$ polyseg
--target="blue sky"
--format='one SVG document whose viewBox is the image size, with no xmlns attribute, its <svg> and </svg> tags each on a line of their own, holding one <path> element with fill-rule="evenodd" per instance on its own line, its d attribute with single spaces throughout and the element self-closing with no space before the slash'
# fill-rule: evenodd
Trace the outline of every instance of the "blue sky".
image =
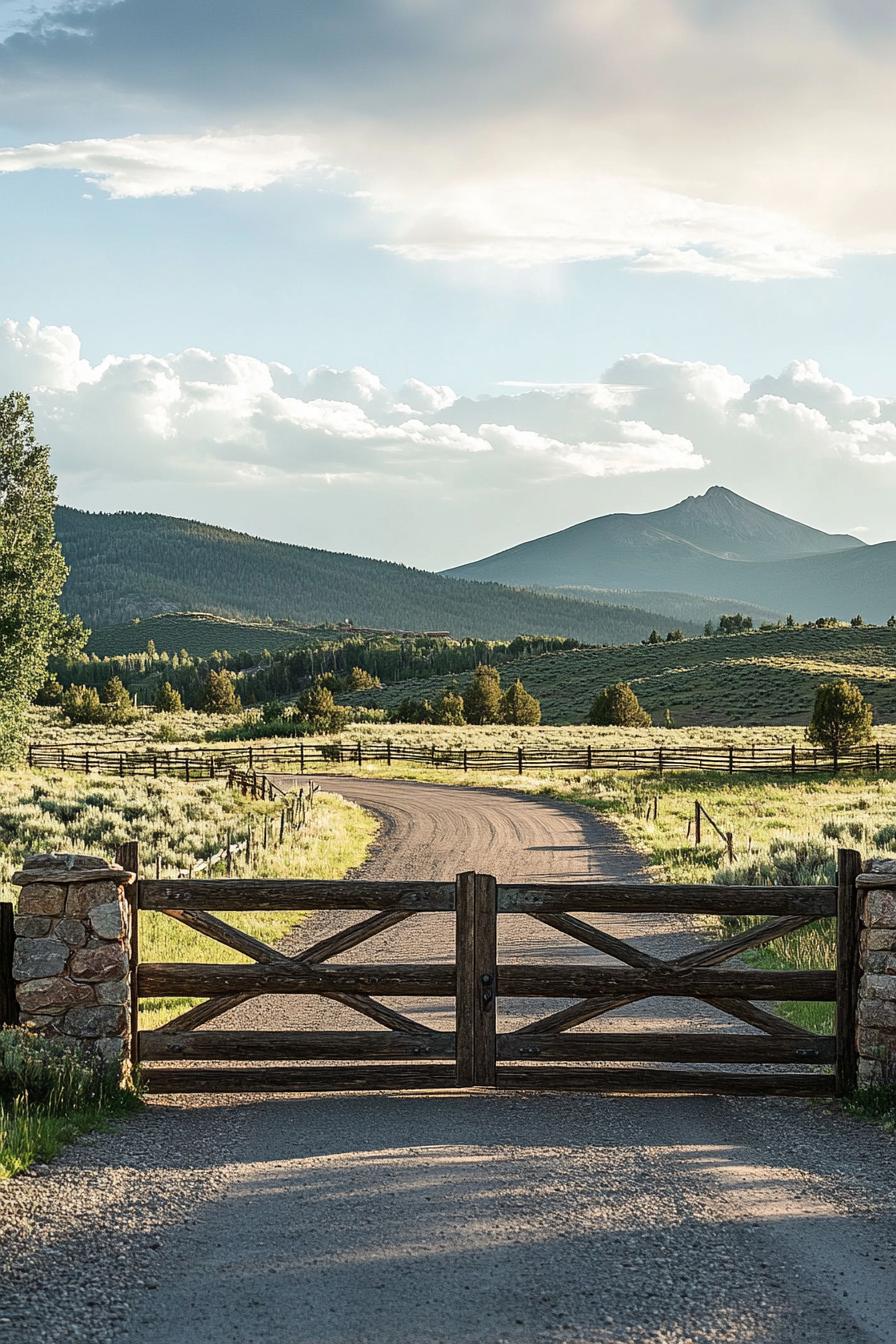
<svg viewBox="0 0 896 1344">
<path fill-rule="evenodd" d="M 0 8 L 0 377 L 30 391 L 68 502 L 91 508 L 149 508 L 203 518 L 278 538 L 442 567 L 611 509 L 643 511 L 721 483 L 818 526 L 888 539 L 896 468 L 896 383 L 892 363 L 896 190 L 890 165 L 896 13 L 878 0 L 735 0 L 721 7 L 696 0 L 555 0 L 346 0 L 295 5 L 286 0 L 143 0 L 57 5 L 11 0 Z"/>
</svg>

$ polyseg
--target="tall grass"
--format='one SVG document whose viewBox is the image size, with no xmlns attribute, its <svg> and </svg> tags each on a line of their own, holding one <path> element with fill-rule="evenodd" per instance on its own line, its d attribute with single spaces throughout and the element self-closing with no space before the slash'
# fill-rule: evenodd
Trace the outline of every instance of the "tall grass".
<svg viewBox="0 0 896 1344">
<path fill-rule="evenodd" d="M 118 1069 L 102 1063 L 97 1057 L 56 1041 L 42 1038 L 16 1028 L 0 1029 L 0 1177 L 9 1177 L 37 1162 L 52 1157 L 63 1145 L 112 1116 L 123 1114 L 139 1105 L 138 1093 L 131 1086 L 122 1086 Z"/>
</svg>

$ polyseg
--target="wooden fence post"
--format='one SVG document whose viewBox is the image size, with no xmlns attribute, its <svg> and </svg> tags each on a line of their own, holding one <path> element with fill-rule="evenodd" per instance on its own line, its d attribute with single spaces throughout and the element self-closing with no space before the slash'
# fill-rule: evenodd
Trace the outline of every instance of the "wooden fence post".
<svg viewBox="0 0 896 1344">
<path fill-rule="evenodd" d="M 518 758 L 518 774 L 522 775 L 524 770 L 523 753 L 523 749 L 520 745 L 517 750 Z"/>
<path fill-rule="evenodd" d="M 589 744 L 587 748 L 587 770 L 590 771 L 592 770 L 592 766 L 593 756 L 592 746 Z"/>
<path fill-rule="evenodd" d="M 15 983 L 12 973 L 14 938 L 14 918 L 13 903 L 3 900 L 0 904 L 0 1026 L 16 1026 L 19 1019 Z"/>
<path fill-rule="evenodd" d="M 391 739 L 388 739 L 386 743 L 386 755 L 387 765 L 391 765 L 392 761 L 391 757 L 392 749 L 392 744 Z"/>
<path fill-rule="evenodd" d="M 495 877 L 469 872 L 456 877 L 456 1040 L 457 1082 L 458 1086 L 495 1086 L 496 997 L 497 987 L 497 902 Z"/>
<path fill-rule="evenodd" d="M 790 767 L 792 776 L 796 776 L 797 758 L 797 749 L 795 744 L 791 744 L 791 763 Z"/>
<path fill-rule="evenodd" d="M 362 744 L 360 739 L 357 744 L 357 763 L 360 768 L 363 764 L 362 751 Z"/>
<path fill-rule="evenodd" d="M 232 873 L 233 859 L 231 845 L 232 847 L 232 833 L 229 828 L 226 833 L 226 874 L 229 878 Z"/>
<path fill-rule="evenodd" d="M 701 841 L 701 814 L 702 810 L 699 800 L 695 800 L 694 813 L 694 825 L 695 847 L 700 845 Z"/>
<path fill-rule="evenodd" d="M 733 832 L 727 831 L 725 836 L 727 853 L 729 863 L 733 864 L 735 859 L 734 850 L 734 845 Z"/>
<path fill-rule="evenodd" d="M 857 1016 L 860 974 L 860 899 L 856 881 L 862 870 L 862 856 L 855 850 L 839 850 L 838 855 L 836 1048 L 835 1085 L 837 1095 L 846 1095 L 856 1090 L 858 1078 Z"/>
</svg>

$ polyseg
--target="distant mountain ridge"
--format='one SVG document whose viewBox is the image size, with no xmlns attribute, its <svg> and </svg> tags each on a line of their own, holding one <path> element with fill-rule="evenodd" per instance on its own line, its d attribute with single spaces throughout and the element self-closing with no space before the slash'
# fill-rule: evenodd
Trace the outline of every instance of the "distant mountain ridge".
<svg viewBox="0 0 896 1344">
<path fill-rule="evenodd" d="M 624 643 L 645 639 L 653 627 L 667 630 L 669 619 L 655 612 L 454 579 L 388 562 L 271 541 L 188 520 L 161 515 L 132 513 L 95 514 L 60 505 L 56 514 L 57 534 L 71 571 L 62 596 L 64 610 L 80 614 L 93 629 L 166 612 L 200 610 L 226 616 L 289 619 L 311 624 L 349 619 L 359 626 L 436 631 L 487 638 L 511 638 L 520 634 L 564 635 L 590 643 Z M 696 622 L 675 621 L 687 634 L 700 632 Z"/>
<path fill-rule="evenodd" d="M 882 619 L 896 607 L 896 542 L 869 546 L 849 534 L 829 534 L 764 508 L 721 486 L 710 487 L 703 496 L 690 497 L 667 509 L 641 514 L 616 514 L 599 517 L 445 572 L 453 577 L 555 590 L 582 588 L 668 591 L 711 598 L 726 597 L 778 611 L 792 611 L 803 620 L 823 613 L 845 617 L 862 610 L 869 619 Z"/>
</svg>

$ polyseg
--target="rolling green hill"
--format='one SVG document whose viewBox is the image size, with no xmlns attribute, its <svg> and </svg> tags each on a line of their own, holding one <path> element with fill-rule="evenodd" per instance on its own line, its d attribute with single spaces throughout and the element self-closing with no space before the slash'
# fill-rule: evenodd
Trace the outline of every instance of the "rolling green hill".
<svg viewBox="0 0 896 1344">
<path fill-rule="evenodd" d="M 500 668 L 504 684 L 518 676 L 541 701 L 544 721 L 549 724 L 582 723 L 595 695 L 607 684 L 620 680 L 630 681 L 641 701 L 660 724 L 668 707 L 675 726 L 702 725 L 800 724 L 808 721 L 817 685 L 825 679 L 847 677 L 857 682 L 874 706 L 877 722 L 896 723 L 896 628 L 865 628 L 783 630 L 689 640 L 682 643 L 574 650 L 515 661 Z M 443 677 L 423 681 L 395 683 L 378 692 L 355 696 L 365 704 L 393 705 L 408 696 L 434 698 L 447 682 Z"/>
<path fill-rule="evenodd" d="M 509 638 L 525 633 L 563 635 L 591 643 L 620 643 L 646 637 L 654 626 L 666 630 L 670 621 L 657 613 L 568 599 L 495 585 L 466 582 L 388 562 L 269 541 L 187 520 L 160 515 L 131 513 L 95 514 L 59 506 L 56 517 L 57 533 L 71 572 L 61 599 L 66 612 L 78 613 L 91 628 L 119 624 L 168 611 L 201 611 L 229 617 L 269 618 L 315 624 L 350 620 L 357 625 L 395 630 L 446 631 L 458 637 Z M 698 626 L 684 622 L 682 629 L 696 634 Z"/>
<path fill-rule="evenodd" d="M 102 627 L 91 632 L 86 651 L 104 657 L 143 651 L 151 639 L 158 651 L 173 654 L 185 649 L 195 657 L 206 658 L 216 651 L 259 653 L 266 649 L 271 651 L 338 638 L 339 631 L 332 627 L 310 627 L 288 622 L 270 622 L 234 619 L 201 612 L 172 612 L 149 618 L 136 618 L 128 623 Z"/>
<path fill-rule="evenodd" d="M 716 624 L 721 611 L 728 613 L 738 612 L 751 618 L 757 627 L 763 623 L 779 623 L 786 613 L 733 598 L 708 598 L 693 594 L 672 592 L 597 588 L 582 586 L 570 586 L 543 590 L 555 595 L 604 603 L 623 603 L 659 613 L 676 624 L 683 622 L 697 623 L 702 627 L 708 620 Z"/>
<path fill-rule="evenodd" d="M 652 590 L 704 596 L 735 595 L 724 600 L 793 614 L 802 621 L 829 614 L 845 620 L 860 611 L 867 620 L 884 621 L 896 608 L 896 541 L 867 546 L 848 534 L 829 535 L 761 507 L 722 487 L 712 487 L 702 496 L 687 499 L 671 508 L 641 515 L 606 515 L 448 571 L 454 577 L 573 592 L 578 588 Z"/>
</svg>

